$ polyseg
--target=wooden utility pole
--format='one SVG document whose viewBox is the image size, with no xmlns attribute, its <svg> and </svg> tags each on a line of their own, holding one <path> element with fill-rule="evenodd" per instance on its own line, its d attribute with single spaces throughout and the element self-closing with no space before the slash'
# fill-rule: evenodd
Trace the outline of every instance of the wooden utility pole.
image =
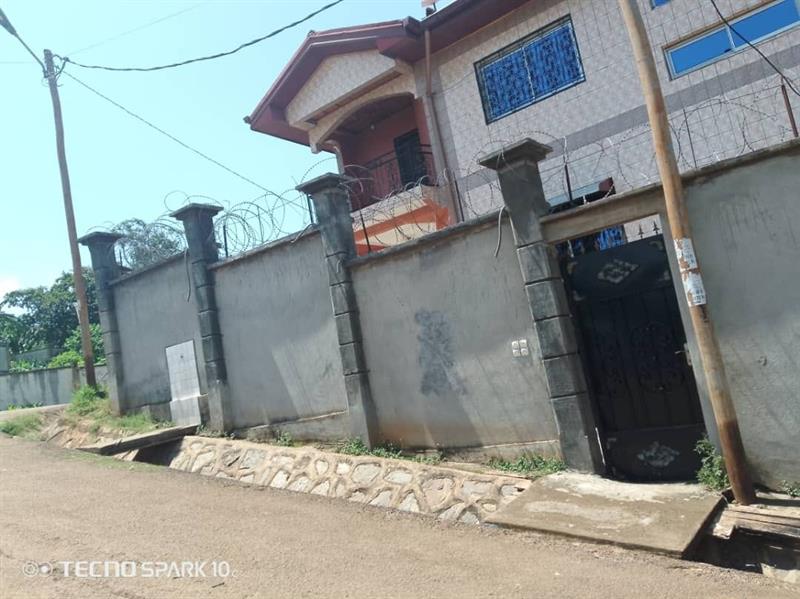
<svg viewBox="0 0 800 599">
<path fill-rule="evenodd" d="M 736 413 L 730 394 L 719 347 L 707 309 L 705 292 L 699 264 L 694 253 L 689 222 L 685 204 L 682 182 L 674 154 L 665 104 L 649 40 L 636 0 L 619 0 L 619 5 L 630 37 L 644 95 L 653 138 L 658 167 L 662 183 L 669 225 L 674 242 L 686 299 L 691 317 L 728 474 L 735 498 L 741 505 L 748 505 L 755 501 L 753 486 L 748 471 Z"/>
<path fill-rule="evenodd" d="M 50 50 L 44 50 L 45 75 L 48 82 L 53 106 L 56 135 L 57 152 L 60 170 L 64 203 L 73 270 L 74 286 L 78 304 L 78 313 L 82 350 L 87 384 L 95 388 L 96 381 L 85 282 L 83 276 L 76 229 L 69 176 L 66 160 L 62 115 L 57 83 L 57 76 L 53 62 L 53 56 Z"/>
</svg>

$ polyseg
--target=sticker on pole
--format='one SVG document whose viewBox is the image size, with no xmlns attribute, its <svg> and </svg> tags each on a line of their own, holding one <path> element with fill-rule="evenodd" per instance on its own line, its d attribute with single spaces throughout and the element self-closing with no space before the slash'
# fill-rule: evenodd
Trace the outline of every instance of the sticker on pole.
<svg viewBox="0 0 800 599">
<path fill-rule="evenodd" d="M 698 267 L 697 261 L 692 242 L 690 238 L 681 238 L 673 240 L 680 272 L 695 269 Z"/>
<path fill-rule="evenodd" d="M 696 272 L 681 272 L 684 288 L 689 306 L 698 306 L 707 304 L 706 295 L 701 275 Z"/>
</svg>

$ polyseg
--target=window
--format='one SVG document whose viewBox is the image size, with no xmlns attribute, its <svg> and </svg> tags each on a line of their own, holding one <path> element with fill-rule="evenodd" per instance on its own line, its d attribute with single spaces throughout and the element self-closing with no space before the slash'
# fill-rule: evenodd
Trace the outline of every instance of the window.
<svg viewBox="0 0 800 599">
<path fill-rule="evenodd" d="M 578 49 L 571 21 L 568 17 L 525 38 L 476 63 L 475 67 L 487 123 L 494 121 L 585 80 Z"/>
<path fill-rule="evenodd" d="M 800 10 L 798 10 L 798 0 L 780 0 L 730 21 L 731 27 L 724 24 L 667 50 L 668 63 L 672 76 L 679 76 L 706 65 L 726 55 L 748 47 L 748 42 L 754 43 L 764 40 L 800 23 Z"/>
</svg>

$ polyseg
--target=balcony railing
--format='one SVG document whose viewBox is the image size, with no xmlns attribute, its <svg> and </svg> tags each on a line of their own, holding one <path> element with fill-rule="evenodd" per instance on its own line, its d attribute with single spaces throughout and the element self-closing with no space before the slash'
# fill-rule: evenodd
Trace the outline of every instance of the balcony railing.
<svg viewBox="0 0 800 599">
<path fill-rule="evenodd" d="M 358 210 L 409 189 L 422 185 L 434 185 L 435 173 L 430 146 L 421 145 L 417 151 L 405 152 L 399 156 L 395 151 L 385 154 L 363 165 L 348 165 L 345 169 L 345 174 L 352 179 L 349 185 L 352 210 Z"/>
</svg>

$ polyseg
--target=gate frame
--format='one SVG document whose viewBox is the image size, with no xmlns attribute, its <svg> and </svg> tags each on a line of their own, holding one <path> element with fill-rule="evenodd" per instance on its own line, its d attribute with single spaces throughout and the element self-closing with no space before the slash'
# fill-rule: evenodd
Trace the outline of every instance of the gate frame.
<svg viewBox="0 0 800 599">
<path fill-rule="evenodd" d="M 678 299 L 678 307 L 684 331 L 693 373 L 707 434 L 714 445 L 719 449 L 719 441 L 716 422 L 709 399 L 706 381 L 700 362 L 700 356 L 694 329 L 686 302 L 680 300 L 683 296 L 679 266 L 674 248 L 673 238 L 666 216 L 666 208 L 661 184 L 657 183 L 615 195 L 575 208 L 542 217 L 541 222 L 544 238 L 553 245 L 575 238 L 591 234 L 610 227 L 657 215 L 661 221 L 661 233 L 663 237 L 674 290 Z M 726 167 L 728 163 L 720 163 L 683 175 L 684 181 L 688 189 L 693 180 Z M 759 152 L 745 158 L 738 158 L 736 163 L 740 164 L 760 159 Z"/>
<path fill-rule="evenodd" d="M 596 403 L 587 396 L 588 384 L 578 352 L 572 312 L 567 302 L 554 248 L 559 243 L 657 214 L 661 220 L 666 252 L 688 348 L 706 430 L 715 446 L 719 446 L 716 423 L 709 401 L 706 381 L 702 371 L 695 333 L 685 300 L 681 302 L 680 275 L 672 237 L 666 218 L 666 208 L 661 184 L 654 184 L 550 215 L 549 206 L 546 202 L 538 166 L 552 149 L 528 137 L 478 159 L 480 165 L 497 173 L 504 202 L 504 209 L 509 214 L 526 292 L 530 302 L 531 312 L 543 351 L 542 356 L 565 462 L 572 468 L 603 474 L 605 468 L 595 411 Z M 552 360 L 546 357 L 548 349 L 554 342 L 564 354 L 571 355 L 568 368 L 554 372 Z M 556 378 L 568 381 L 574 390 L 573 395 L 560 395 L 561 391 L 553 389 L 552 384 Z M 546 331 L 541 323 L 556 316 L 563 317 L 557 331 Z M 685 179 L 693 179 L 715 169 L 717 165 L 688 174 Z"/>
</svg>

